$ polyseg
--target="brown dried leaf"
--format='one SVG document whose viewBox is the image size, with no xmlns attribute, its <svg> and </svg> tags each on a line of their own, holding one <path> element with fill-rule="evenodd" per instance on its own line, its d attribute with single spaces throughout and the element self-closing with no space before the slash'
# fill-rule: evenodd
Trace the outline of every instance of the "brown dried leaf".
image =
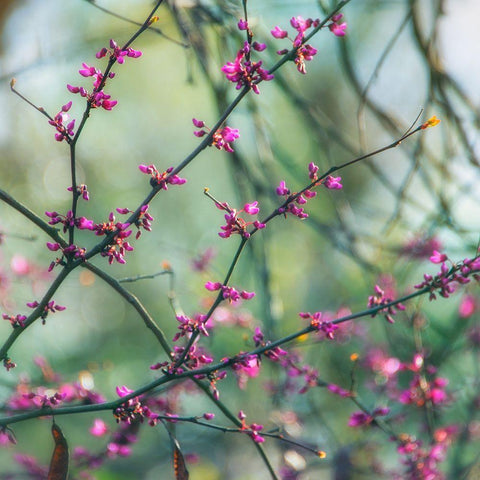
<svg viewBox="0 0 480 480">
<path fill-rule="evenodd" d="M 53 422 L 52 429 L 52 434 L 55 442 L 55 446 L 51 460 L 47 480 L 66 480 L 68 475 L 68 444 L 60 428 Z"/>
<path fill-rule="evenodd" d="M 174 466 L 175 478 L 177 480 L 189 480 L 189 473 L 186 467 L 186 464 L 178 443 L 175 439 L 174 443 L 173 462 Z"/>
</svg>

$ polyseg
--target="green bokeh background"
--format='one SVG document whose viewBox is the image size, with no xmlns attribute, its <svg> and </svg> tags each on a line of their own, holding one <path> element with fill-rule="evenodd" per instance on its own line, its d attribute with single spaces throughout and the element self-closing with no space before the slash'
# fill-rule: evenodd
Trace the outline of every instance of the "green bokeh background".
<svg viewBox="0 0 480 480">
<path fill-rule="evenodd" d="M 323 191 L 306 206 L 311 220 L 277 218 L 242 256 L 231 284 L 261 293 L 244 307 L 254 316 L 252 326 L 263 325 L 275 339 L 302 328 L 298 311 L 335 311 L 345 305 L 353 311 L 363 310 L 380 273 L 392 273 L 403 288 L 419 281 L 428 264 L 419 264 L 398 255 L 398 249 L 417 233 L 436 234 L 457 259 L 471 254 L 478 229 L 478 194 L 474 188 L 479 169 L 472 168 L 459 141 L 444 123 L 426 134 L 427 151 L 440 158 L 431 164 L 427 154 L 415 159 L 425 164 L 407 189 L 407 198 L 396 222 L 387 224 L 396 206 L 396 194 L 385 181 L 400 187 L 415 158 L 416 138 L 409 148 L 392 150 L 372 160 L 373 169 L 360 164 L 342 172 L 343 191 Z M 120 45 L 136 31 L 132 25 L 101 12 L 85 1 L 16 1 L 3 19 L 0 98 L 0 187 L 41 216 L 46 210 L 64 212 L 69 209 L 69 160 L 67 144 L 54 141 L 52 128 L 41 115 L 9 91 L 9 78 L 16 76 L 16 89 L 53 115 L 72 99 L 71 117 L 79 119 L 84 107 L 80 97 L 69 94 L 66 83 L 90 87 L 90 80 L 77 75 L 82 62 L 102 67 L 94 54 L 114 38 Z M 213 125 L 219 117 L 212 90 L 191 50 L 147 31 L 134 44 L 144 55 L 115 66 L 116 75 L 107 90 L 119 102 L 112 112 L 93 111 L 77 148 L 78 181 L 87 184 L 92 200 L 80 204 L 81 214 L 100 223 L 117 207 L 135 208 L 149 191 L 147 177 L 139 172 L 138 164 L 154 164 L 161 170 L 179 164 L 198 144 L 191 121 L 193 116 Z M 250 95 L 227 121 L 242 132 L 235 146 L 248 169 L 270 193 L 283 178 L 294 191 L 307 184 L 307 164 L 313 160 L 323 170 L 355 157 L 348 144 L 357 154 L 384 146 L 397 138 L 370 112 L 364 110 L 342 67 L 337 38 L 325 30 L 311 41 L 320 53 L 307 65 L 308 75 L 302 77 L 291 63 L 283 66 L 283 80 L 304 103 L 293 100 L 273 82 L 261 84 L 261 96 Z M 0 399 L 5 402 L 18 379 L 25 375 L 41 381 L 33 357 L 44 356 L 65 381 L 76 381 L 80 371 L 91 371 L 97 389 L 113 400 L 117 384 L 136 388 L 157 377 L 148 367 L 165 358 L 157 343 L 130 306 L 97 278 L 90 284 L 75 270 L 55 295 L 55 301 L 68 309 L 32 326 L 8 352 L 19 367 L 9 373 L 0 372 Z M 217 235 L 224 216 L 203 193 L 206 186 L 217 199 L 238 207 L 257 198 L 247 178 L 227 154 L 208 147 L 181 174 L 189 182 L 159 194 L 148 210 L 154 216 L 153 233 L 144 233 L 124 265 L 107 266 L 105 259 L 97 258 L 93 262 L 118 278 L 158 272 L 167 261 L 175 273 L 175 294 L 185 313 L 205 312 L 205 299 L 213 297 L 202 287 L 207 280 L 222 281 L 239 240 L 223 240 Z M 249 419 L 272 427 L 281 410 L 295 410 L 304 420 L 300 437 L 327 450 L 333 437 L 368 458 L 368 449 L 361 444 L 361 432 L 350 432 L 346 424 L 354 405 L 338 408 L 339 399 L 317 391 L 287 399 L 268 399 L 263 386 L 265 379 L 278 379 L 281 373 L 267 364 L 260 378 L 250 380 L 246 390 L 238 390 L 231 374 L 221 385 L 221 396 L 234 412 L 244 409 Z M 407 127 L 425 107 L 423 118 L 434 114 L 427 100 L 428 75 L 407 27 L 383 64 L 368 94 Z M 201 461 L 189 467 L 193 479 L 264 478 L 264 468 L 250 443 L 242 435 L 227 435 L 187 425 L 176 428 L 184 452 L 198 452 Z M 406 2 L 353 0 L 346 9 L 350 55 L 355 59 L 356 73 L 365 86 L 406 11 Z M 399 323 L 391 334 L 381 320 L 363 320 L 353 334 L 357 341 L 340 345 L 306 341 L 298 347 L 329 382 L 348 386 L 351 353 L 366 351 L 368 344 L 391 342 L 392 353 L 406 361 L 414 343 L 408 325 Z M 132 457 L 108 463 L 96 477 L 100 479 L 169 478 L 171 450 L 167 434 L 159 428 L 143 428 Z M 11 259 L 19 254 L 44 271 L 54 255 L 44 247 L 49 238 L 5 204 L 0 204 L 0 230 L 8 234 L 0 250 L 0 268 L 9 277 Z M 462 17 L 450 1 L 441 22 L 443 64 L 478 106 L 479 98 L 471 78 L 478 78 L 480 67 L 461 60 L 475 57 L 475 45 L 470 32 L 460 28 Z M 291 16 L 321 17 L 317 1 L 249 1 L 250 24 L 259 40 L 268 42 L 272 54 L 263 54 L 267 68 L 275 59 L 274 50 L 286 47 L 267 33 L 277 24 L 286 29 Z M 218 85 L 224 85 L 228 100 L 236 94 L 220 72 L 221 65 L 233 59 L 239 45 L 235 30 L 236 19 L 243 17 L 239 1 L 205 2 L 224 20 L 231 34 L 227 41 L 216 40 L 220 26 L 197 24 L 207 39 Z M 171 339 L 178 326 L 169 306 L 169 278 L 162 276 L 128 285 Z M 14 428 L 19 444 L 14 450 L 35 455 L 47 465 L 51 450 L 49 420 L 20 423 Z M 251 348 L 251 329 L 226 326 L 204 341 L 217 359 Z M 40 298 L 50 281 L 14 276 L 1 312 L 25 313 L 24 302 Z M 92 439 L 85 431 L 93 422 L 94 415 L 61 418 L 61 426 L 72 448 L 78 445 L 101 449 L 105 439 Z M 140 22 L 151 8 L 150 1 L 105 1 L 101 5 Z M 191 416 L 214 410 L 219 424 L 224 420 L 205 397 L 183 394 L 182 409 Z M 458 305 L 457 299 L 429 306 L 430 321 L 446 328 Z M 207 274 L 192 272 L 191 259 L 210 247 L 217 253 Z M 171 13 L 161 6 L 157 26 L 171 38 L 181 39 Z M 259 250 L 264 249 L 268 260 L 270 304 L 266 304 L 264 284 L 258 274 Z M 461 372 L 472 364 L 460 356 L 445 370 L 458 374 L 454 390 L 464 387 Z M 442 221 L 438 205 L 441 194 L 450 205 L 456 228 Z M 331 468 L 320 463 L 302 478 L 331 478 Z M 12 448 L 0 450 L 0 470 L 13 471 Z M 89 249 L 97 239 L 87 232 L 80 232 L 77 242 Z M 301 114 L 308 107 L 322 127 L 315 130 Z M 265 193 L 260 204 L 264 216 L 277 204 Z M 275 464 L 281 455 L 272 440 L 266 448 Z M 12 328 L 6 322 L 0 323 L 0 338 L 6 338 Z M 433 192 L 421 178 L 424 167 L 434 184 Z M 430 334 L 433 347 L 445 341 L 441 334 Z M 479 134 L 468 124 L 474 150 Z M 178 8 L 189 10 L 195 2 L 177 1 Z M 430 17 L 430 2 L 423 2 L 425 23 Z M 115 420 L 106 412 L 101 416 L 113 429 Z M 376 404 L 366 388 L 363 392 L 366 403 Z M 34 240 L 19 239 L 14 236 L 35 236 Z"/>
</svg>

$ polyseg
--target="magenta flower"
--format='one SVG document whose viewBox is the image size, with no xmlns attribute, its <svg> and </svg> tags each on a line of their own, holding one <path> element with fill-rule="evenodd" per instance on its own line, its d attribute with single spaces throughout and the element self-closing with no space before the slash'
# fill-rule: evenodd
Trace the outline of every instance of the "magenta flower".
<svg viewBox="0 0 480 480">
<path fill-rule="evenodd" d="M 346 34 L 347 23 L 346 22 L 339 24 L 338 22 L 342 19 L 343 15 L 342 13 L 334 15 L 331 19 L 332 19 L 332 23 L 328 25 L 329 30 L 336 36 L 341 37 L 345 36 Z"/>
<path fill-rule="evenodd" d="M 465 295 L 462 299 L 459 308 L 459 316 L 462 318 L 468 318 L 472 316 L 475 312 L 477 309 L 477 302 L 476 298 L 472 295 Z"/>
<path fill-rule="evenodd" d="M 134 390 L 129 389 L 129 388 L 124 385 L 122 386 L 117 386 L 116 388 L 116 392 L 119 397 L 123 397 L 133 393 Z"/>
<path fill-rule="evenodd" d="M 309 312 L 300 312 L 299 316 L 304 319 L 310 319 L 310 325 L 314 330 L 323 332 L 328 339 L 333 340 L 334 336 L 334 332 L 339 328 L 336 324 L 332 323 L 328 318 L 322 318 L 324 313 L 320 312 L 315 312 L 313 315 Z"/>
<path fill-rule="evenodd" d="M 247 213 L 251 215 L 255 215 L 258 214 L 260 209 L 258 207 L 258 201 L 255 201 L 249 204 L 248 203 L 244 205 L 243 210 Z"/>
<path fill-rule="evenodd" d="M 212 145 L 220 150 L 222 149 L 230 153 L 234 151 L 231 145 L 240 135 L 239 130 L 227 126 L 217 131 L 213 134 Z"/>
<path fill-rule="evenodd" d="M 295 49 L 296 55 L 294 61 L 297 66 L 297 70 L 302 74 L 306 74 L 306 67 L 305 62 L 312 60 L 317 51 L 315 48 L 308 44 L 304 44 L 305 32 L 310 28 L 319 26 L 319 20 L 312 20 L 311 18 L 305 19 L 300 16 L 290 18 L 290 25 L 298 32 L 295 38 L 292 42 L 293 49 Z M 271 32 L 274 38 L 281 39 L 288 37 L 288 33 L 277 26 Z M 280 55 L 284 55 L 288 53 L 288 49 L 284 49 L 277 52 Z"/>
<path fill-rule="evenodd" d="M 341 182 L 341 177 L 333 177 L 329 175 L 330 176 L 327 176 L 323 184 L 328 189 L 343 189 L 343 185 L 339 182 Z"/>
<path fill-rule="evenodd" d="M 13 328 L 15 328 L 19 327 L 24 328 L 27 317 L 23 315 L 17 314 L 16 316 L 12 315 L 10 316 L 6 314 L 2 314 L 2 318 L 5 320 L 11 321 L 10 322 Z"/>
<path fill-rule="evenodd" d="M 211 145 L 215 146 L 217 149 L 222 150 L 222 149 L 230 153 L 234 151 L 231 145 L 240 135 L 239 130 L 226 126 L 225 128 L 219 129 L 214 133 L 212 137 L 212 141 Z M 204 121 L 198 120 L 193 117 L 192 121 L 195 127 L 203 129 L 202 130 L 194 131 L 194 135 L 200 138 L 204 136 L 210 132 L 210 128 L 206 126 Z"/>
<path fill-rule="evenodd" d="M 261 52 L 265 50 L 267 47 L 265 43 L 259 43 L 255 41 L 254 43 L 253 41 L 252 48 L 256 51 Z"/>
<path fill-rule="evenodd" d="M 246 20 L 240 19 L 237 25 L 239 30 L 243 31 L 248 29 L 248 22 Z"/>
<path fill-rule="evenodd" d="M 282 180 L 276 190 L 277 195 L 281 196 L 290 195 L 290 191 L 286 186 L 286 182 Z"/>
<path fill-rule="evenodd" d="M 433 263 L 435 264 L 439 264 L 446 261 L 448 258 L 446 254 L 441 254 L 439 251 L 435 250 L 434 250 L 432 255 L 429 260 Z"/>
<path fill-rule="evenodd" d="M 141 172 L 152 176 L 151 181 L 152 186 L 158 185 L 160 187 L 164 190 L 168 190 L 168 184 L 175 185 L 180 185 L 185 184 L 187 180 L 180 177 L 175 174 L 172 175 L 174 168 L 170 167 L 165 171 L 161 173 L 156 169 L 155 165 L 139 165 L 139 169 Z"/>
<path fill-rule="evenodd" d="M 284 30 L 283 30 L 278 26 L 276 26 L 271 32 L 272 36 L 277 39 L 282 39 L 287 37 L 288 36 L 288 32 Z"/>
<path fill-rule="evenodd" d="M 94 421 L 93 425 L 89 430 L 89 431 L 93 436 L 100 437 L 104 435 L 108 432 L 108 428 L 104 421 L 100 419 L 94 419 Z"/>
<path fill-rule="evenodd" d="M 246 57 L 250 50 L 250 46 L 246 41 L 244 47 L 238 51 L 236 58 L 233 62 L 227 62 L 221 69 L 229 81 L 236 84 L 236 88 L 237 90 L 245 86 L 247 86 L 252 89 L 254 93 L 259 94 L 258 83 L 271 80 L 275 77 L 266 70 L 262 68 L 262 61 L 253 62 Z"/>
</svg>

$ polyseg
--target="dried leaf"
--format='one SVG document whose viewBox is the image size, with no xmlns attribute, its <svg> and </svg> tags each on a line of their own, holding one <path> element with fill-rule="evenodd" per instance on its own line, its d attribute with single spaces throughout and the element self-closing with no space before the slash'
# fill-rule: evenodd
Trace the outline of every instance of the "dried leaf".
<svg viewBox="0 0 480 480">
<path fill-rule="evenodd" d="M 189 473 L 186 467 L 186 464 L 178 443 L 175 439 L 174 441 L 174 447 L 173 460 L 175 476 L 175 480 L 189 480 Z"/>
<path fill-rule="evenodd" d="M 66 480 L 68 475 L 68 444 L 60 428 L 53 422 L 52 429 L 52 434 L 55 442 L 55 446 L 51 460 L 47 480 Z"/>
</svg>

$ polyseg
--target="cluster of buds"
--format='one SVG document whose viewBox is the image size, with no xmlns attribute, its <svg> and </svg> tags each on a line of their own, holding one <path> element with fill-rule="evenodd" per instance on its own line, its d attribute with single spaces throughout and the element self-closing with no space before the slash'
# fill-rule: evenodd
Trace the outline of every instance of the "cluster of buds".
<svg viewBox="0 0 480 480">
<path fill-rule="evenodd" d="M 60 112 L 57 113 L 53 119 L 48 121 L 48 123 L 56 128 L 55 139 L 60 142 L 66 139 L 68 143 L 74 135 L 74 131 L 75 119 L 74 119 L 69 122 L 69 116 L 67 113 L 70 109 L 72 105 L 71 101 L 66 104 L 62 106 Z"/>
<path fill-rule="evenodd" d="M 224 150 L 227 152 L 231 153 L 234 151 L 231 145 L 240 135 L 238 129 L 230 128 L 232 127 L 225 126 L 214 133 L 212 137 L 212 141 L 211 145 L 215 146 L 219 150 Z M 205 125 L 204 121 L 198 120 L 194 118 L 191 120 L 195 127 L 199 128 L 202 130 L 194 131 L 194 135 L 200 138 L 209 133 L 210 129 Z"/>
<path fill-rule="evenodd" d="M 466 284 L 470 282 L 469 276 L 473 274 L 473 276 L 478 282 L 480 279 L 478 272 L 480 272 L 480 257 L 467 258 L 459 265 L 452 265 L 452 268 L 449 268 L 446 263 L 448 259 L 447 255 L 434 250 L 430 260 L 433 264 L 441 264 L 440 270 L 435 277 L 428 274 L 424 274 L 424 282 L 413 286 L 418 289 L 429 288 L 430 292 L 429 300 L 436 300 L 435 290 L 443 297 L 448 298 L 455 290 L 455 284 Z"/>
<path fill-rule="evenodd" d="M 176 318 L 180 324 L 177 329 L 181 330 L 175 334 L 172 341 L 175 342 L 180 338 L 197 331 L 203 335 L 208 337 L 208 332 L 205 325 L 207 319 L 206 315 L 198 314 L 193 318 L 191 318 L 185 315 L 177 315 Z"/>
<path fill-rule="evenodd" d="M 153 221 L 153 217 L 147 212 L 149 205 L 143 205 L 140 209 L 137 217 L 134 223 L 138 230 L 135 237 L 137 240 L 141 235 L 141 231 L 142 227 L 145 231 L 151 232 L 151 222 Z M 117 208 L 116 211 L 120 214 L 124 214 L 135 213 L 127 208 Z"/>
<path fill-rule="evenodd" d="M 333 323 L 328 319 L 322 319 L 323 313 L 321 312 L 316 312 L 312 314 L 309 312 L 300 312 L 299 316 L 304 319 L 310 319 L 310 326 L 315 330 L 319 332 L 323 332 L 328 339 L 333 340 L 334 336 L 334 332 L 340 327 Z"/>
<path fill-rule="evenodd" d="M 274 79 L 274 75 L 262 68 L 262 61 L 253 62 L 250 58 L 252 49 L 258 52 L 265 50 L 266 45 L 262 43 L 254 42 L 251 45 L 247 40 L 238 52 L 234 61 L 226 63 L 221 70 L 229 81 L 236 84 L 237 90 L 247 85 L 254 93 L 259 94 L 258 82 L 267 81 Z M 248 23 L 244 20 L 240 20 L 238 24 L 238 29 L 249 31 L 249 38 L 251 38 L 252 34 L 248 27 Z"/>
<path fill-rule="evenodd" d="M 285 181 L 281 181 L 275 191 L 278 196 L 283 196 L 285 199 L 285 206 L 280 207 L 278 210 L 279 213 L 285 214 L 289 213 L 301 219 L 305 219 L 309 216 L 304 210 L 303 205 L 305 205 L 309 199 L 314 198 L 317 193 L 311 189 L 312 188 L 322 184 L 326 189 L 337 190 L 344 188 L 341 182 L 341 177 L 334 177 L 329 175 L 319 181 L 317 174 L 319 167 L 312 162 L 310 162 L 308 166 L 309 178 L 311 180 L 311 188 L 304 188 L 299 194 L 295 193 L 292 194 Z"/>
<path fill-rule="evenodd" d="M 255 296 L 255 292 L 248 292 L 244 290 L 239 293 L 234 287 L 223 285 L 219 282 L 213 282 L 209 281 L 205 284 L 205 288 L 210 291 L 216 291 L 221 290 L 222 292 L 223 299 L 228 300 L 231 302 L 236 302 L 241 299 L 248 300 Z"/>
<path fill-rule="evenodd" d="M 239 411 L 238 417 L 242 424 L 241 430 L 245 432 L 257 443 L 262 443 L 266 440 L 259 433 L 263 429 L 263 425 L 253 423 L 249 425 L 246 424 L 246 415 L 243 411 Z"/>
<path fill-rule="evenodd" d="M 2 314 L 2 318 L 5 320 L 11 321 L 10 322 L 13 328 L 21 327 L 22 329 L 25 325 L 25 322 L 27 318 L 26 316 L 20 314 L 14 315 Z"/>
<path fill-rule="evenodd" d="M 42 318 L 42 324 L 45 324 L 46 320 L 47 317 L 49 313 L 54 313 L 65 310 L 67 308 L 65 307 L 57 304 L 52 300 L 45 305 L 44 310 L 41 315 L 40 318 Z M 34 302 L 28 302 L 26 305 L 30 308 L 34 309 L 38 307 L 39 305 L 40 304 L 36 301 L 32 301 Z"/>
<path fill-rule="evenodd" d="M 170 166 L 167 170 L 160 173 L 157 169 L 153 164 L 148 166 L 143 164 L 139 166 L 139 170 L 143 173 L 151 176 L 150 184 L 153 188 L 158 186 L 164 190 L 168 190 L 168 184 L 175 185 L 181 185 L 186 183 L 186 179 L 181 178 L 176 175 L 172 175 L 174 168 Z"/>
<path fill-rule="evenodd" d="M 251 225 L 257 229 L 263 229 L 266 225 L 258 220 L 248 222 L 238 215 L 244 212 L 249 215 L 257 215 L 260 211 L 257 201 L 245 204 L 243 208 L 238 211 L 236 209 L 232 209 L 226 202 L 220 203 L 214 199 L 216 207 L 219 209 L 227 212 L 225 215 L 226 224 L 221 226 L 221 231 L 218 235 L 223 238 L 228 238 L 233 234 L 238 234 L 245 238 L 249 238 L 250 234 L 246 229 Z M 205 193 L 209 196 L 208 189 L 205 189 Z"/>
<path fill-rule="evenodd" d="M 109 53 L 111 59 L 115 59 L 119 64 L 123 64 L 126 56 L 132 58 L 137 58 L 142 55 L 142 51 L 137 51 L 129 47 L 125 49 L 121 49 L 115 41 L 112 38 L 110 41 L 110 49 L 103 47 L 100 51 L 96 53 L 96 58 L 100 59 L 104 57 Z"/>
<path fill-rule="evenodd" d="M 383 290 L 376 284 L 374 288 L 375 294 L 370 296 L 369 296 L 367 304 L 368 308 L 373 308 L 377 307 L 391 303 L 393 299 L 386 295 L 384 290 Z M 394 306 L 392 305 L 381 309 L 371 315 L 375 317 L 378 312 L 383 313 L 388 323 L 395 323 L 393 318 L 396 314 L 398 310 L 405 311 L 405 307 L 402 303 L 398 303 Z"/>
</svg>

